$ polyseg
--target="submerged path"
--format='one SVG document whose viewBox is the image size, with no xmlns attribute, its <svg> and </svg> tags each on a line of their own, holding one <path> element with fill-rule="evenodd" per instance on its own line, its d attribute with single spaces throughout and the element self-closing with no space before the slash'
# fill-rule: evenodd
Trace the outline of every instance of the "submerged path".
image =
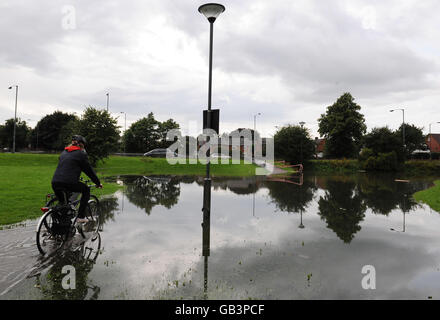
<svg viewBox="0 0 440 320">
<path fill-rule="evenodd" d="M 35 269 L 35 265 L 39 258 L 39 255 L 35 239 L 35 231 L 38 221 L 39 220 L 29 220 L 24 225 L 12 226 L 12 228 L 0 230 L 0 298 L 16 285 L 23 280 Z"/>
</svg>

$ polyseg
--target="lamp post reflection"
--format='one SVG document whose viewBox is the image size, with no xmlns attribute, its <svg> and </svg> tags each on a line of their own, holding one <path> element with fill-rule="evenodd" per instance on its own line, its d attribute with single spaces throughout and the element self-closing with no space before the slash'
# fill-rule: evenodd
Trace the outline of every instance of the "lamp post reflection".
<svg viewBox="0 0 440 320">
<path fill-rule="evenodd" d="M 406 219 L 405 214 L 406 206 L 406 202 L 405 200 L 407 195 L 405 193 L 403 196 L 403 205 L 402 209 L 403 215 L 403 222 L 402 231 L 396 230 L 394 228 L 390 228 L 391 231 L 400 232 L 405 232 L 406 228 Z"/>
<path fill-rule="evenodd" d="M 301 206 L 300 211 L 300 226 L 299 224 L 298 228 L 303 229 L 306 227 L 303 225 L 302 216 L 303 210 Z M 302 193 L 300 190 L 300 203 L 302 203 Z M 302 188 L 302 184 L 301 183 L 300 188 Z"/>
<path fill-rule="evenodd" d="M 204 299 L 207 299 L 208 283 L 208 258 L 210 254 L 210 211 L 204 211 L 203 217 L 202 228 L 202 255 L 204 258 Z M 208 184 L 210 187 L 208 180 L 205 180 L 205 188 L 206 190 Z"/>
</svg>

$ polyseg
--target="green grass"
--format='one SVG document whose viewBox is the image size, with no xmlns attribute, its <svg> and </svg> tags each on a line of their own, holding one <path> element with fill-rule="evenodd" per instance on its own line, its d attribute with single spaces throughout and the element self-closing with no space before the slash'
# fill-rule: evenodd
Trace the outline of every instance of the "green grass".
<svg viewBox="0 0 440 320">
<path fill-rule="evenodd" d="M 435 184 L 436 185 L 428 189 L 415 193 L 413 197 L 418 201 L 428 204 L 432 209 L 440 213 L 440 180 L 438 180 L 434 182 Z"/>
<path fill-rule="evenodd" d="M 122 157 L 114 156 L 105 161 L 105 163 L 99 165 L 97 171 L 107 176 L 114 175 L 127 175 L 132 174 L 155 175 L 206 175 L 206 166 L 204 163 L 190 164 L 185 160 L 186 164 L 169 164 L 165 158 L 126 157 Z M 252 164 L 243 164 L 243 160 L 241 164 L 232 164 L 230 160 L 228 165 L 220 164 L 211 164 L 210 168 L 211 176 L 216 177 L 241 176 L 254 176 L 256 166 Z"/>
<path fill-rule="evenodd" d="M 51 180 L 58 162 L 59 154 L 17 154 L 0 154 L 0 225 L 16 223 L 41 216 L 41 212 L 39 208 L 45 204 L 45 197 L 47 193 L 52 193 Z M 118 175 L 203 175 L 207 172 L 205 164 L 186 165 L 182 164 L 176 165 L 169 165 L 165 159 L 136 157 L 123 157 L 111 156 L 104 163 L 100 163 L 96 171 L 100 178 Z M 234 164 L 228 165 L 212 164 L 211 169 L 211 176 L 250 176 L 255 175 L 255 166 L 251 164 Z M 114 183 L 103 183 L 104 189 L 92 189 L 92 193 L 98 196 L 114 193 L 120 187 Z"/>
</svg>

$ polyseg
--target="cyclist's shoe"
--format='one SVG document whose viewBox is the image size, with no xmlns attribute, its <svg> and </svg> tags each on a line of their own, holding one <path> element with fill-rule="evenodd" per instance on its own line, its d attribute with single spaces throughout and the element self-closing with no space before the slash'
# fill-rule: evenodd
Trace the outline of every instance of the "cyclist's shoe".
<svg viewBox="0 0 440 320">
<path fill-rule="evenodd" d="M 90 221 L 86 218 L 78 218 L 77 217 L 76 222 L 80 224 L 85 224 L 89 222 Z"/>
</svg>

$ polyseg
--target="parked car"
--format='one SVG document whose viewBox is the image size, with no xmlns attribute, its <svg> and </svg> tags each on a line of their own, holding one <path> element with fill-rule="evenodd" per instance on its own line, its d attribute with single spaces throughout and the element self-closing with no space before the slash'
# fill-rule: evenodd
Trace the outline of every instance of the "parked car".
<svg viewBox="0 0 440 320">
<path fill-rule="evenodd" d="M 228 159 L 232 158 L 230 156 L 216 153 L 214 153 L 209 156 L 212 158 L 217 158 Z"/>
<path fill-rule="evenodd" d="M 175 152 L 170 151 L 172 150 L 166 149 L 154 149 L 144 154 L 144 156 L 149 157 L 163 158 L 168 157 L 176 157 L 179 155 Z"/>
</svg>

